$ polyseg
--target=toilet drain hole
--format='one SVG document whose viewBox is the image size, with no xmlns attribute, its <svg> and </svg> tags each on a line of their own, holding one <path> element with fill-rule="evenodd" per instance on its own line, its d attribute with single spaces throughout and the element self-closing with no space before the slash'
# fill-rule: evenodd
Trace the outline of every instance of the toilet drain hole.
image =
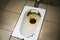
<svg viewBox="0 0 60 40">
<path fill-rule="evenodd" d="M 31 24 L 35 24 L 36 23 L 36 19 L 32 18 L 31 20 L 30 18 L 30 22 Z"/>
</svg>

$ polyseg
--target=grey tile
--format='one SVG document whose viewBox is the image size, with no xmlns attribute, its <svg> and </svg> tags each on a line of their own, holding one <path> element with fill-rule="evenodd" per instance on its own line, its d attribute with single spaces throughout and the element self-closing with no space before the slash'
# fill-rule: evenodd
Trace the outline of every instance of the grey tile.
<svg viewBox="0 0 60 40">
<path fill-rule="evenodd" d="M 59 34 L 59 24 L 49 22 L 45 21 L 44 22 L 39 36 L 39 40 L 58 40 Z"/>
<path fill-rule="evenodd" d="M 18 13 L 22 13 L 21 12 L 25 4 L 26 0 L 22 1 L 24 0 L 10 0 L 5 9 L 6 10 Z"/>
<path fill-rule="evenodd" d="M 60 14 L 60 8 L 59 7 L 49 6 L 48 6 L 46 15 L 45 16 L 45 20 L 46 20 L 58 23 L 60 22 L 60 16 L 59 18 Z"/>
<path fill-rule="evenodd" d="M 12 31 L 13 31 L 15 25 L 17 21 L 20 14 L 10 12 L 6 11 L 3 11 L 3 12 L 0 17 L 0 26 L 1 24 L 0 28 L 6 29 Z"/>
<path fill-rule="evenodd" d="M 4 30 L 0 29 L 0 40 L 9 40 L 11 33 L 11 32 Z"/>
</svg>

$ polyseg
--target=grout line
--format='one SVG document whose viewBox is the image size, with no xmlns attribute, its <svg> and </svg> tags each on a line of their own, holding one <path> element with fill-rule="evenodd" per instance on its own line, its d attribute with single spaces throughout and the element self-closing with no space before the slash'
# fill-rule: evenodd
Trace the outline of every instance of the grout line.
<svg viewBox="0 0 60 40">
<path fill-rule="evenodd" d="M 26 1 L 20 13 L 15 12 L 6 10 L 2 9 L 0 9 L 1 10 L 2 10 L 14 13 L 20 14 L 22 11 L 25 5 L 28 1 L 29 0 L 26 0 Z M 8 1 L 8 3 L 7 4 L 9 3 L 9 0 Z M 6 6 L 7 6 L 7 5 L 6 5 Z"/>
<path fill-rule="evenodd" d="M 0 28 L 0 29 L 12 32 L 13 31 L 7 30 L 9 29 Z"/>
<path fill-rule="evenodd" d="M 0 9 L 0 10 L 10 12 L 18 14 L 21 14 L 16 12 L 6 10 Z"/>
<path fill-rule="evenodd" d="M 43 20 L 45 21 L 53 23 L 60 24 L 60 23 L 55 22 L 47 20 Z"/>
<path fill-rule="evenodd" d="M 27 2 L 27 0 L 26 1 L 20 13 L 11 11 L 6 10 L 2 9 L 0 9 L 1 10 L 2 10 L 14 13 L 20 14 L 22 11 L 24 7 Z M 9 1 L 8 0 L 8 2 L 9 2 Z M 8 4 L 8 3 L 7 2 L 7 4 Z"/>
<path fill-rule="evenodd" d="M 47 20 L 46 21 L 44 16 L 44 21 L 50 22 L 58 24 L 60 24 L 60 23 L 55 22 Z M 45 16 L 46 16 L 48 9 L 49 4 L 47 4 L 46 12 Z"/>
<path fill-rule="evenodd" d="M 2 30 L 8 31 L 11 32 L 13 32 L 5 29 L 0 28 Z M 10 40 L 11 36 L 10 34 L 9 40 Z"/>
<path fill-rule="evenodd" d="M 19 14 L 19 13 L 11 11 L 5 10 L 3 11 L 7 11 L 10 12 Z"/>
<path fill-rule="evenodd" d="M 27 2 L 27 0 L 26 1 L 20 13 L 11 11 L 7 10 L 1 9 L 0 10 L 2 10 L 14 13 L 20 14 L 22 11 L 24 7 Z M 9 0 L 8 1 L 8 3 L 7 4 L 9 3 Z M 6 6 L 7 6 L 7 5 L 6 5 Z"/>
<path fill-rule="evenodd" d="M 26 0 L 24 5 L 22 9 L 20 14 L 21 14 L 24 8 L 24 7 L 28 0 Z"/>
<path fill-rule="evenodd" d="M 10 34 L 9 40 L 11 39 L 11 35 Z"/>
<path fill-rule="evenodd" d="M 0 9 L 1 10 L 8 11 L 9 12 L 16 13 L 18 12 L 9 11 L 4 9 Z M 8 0 L 6 5 L 7 7 L 7 3 L 8 4 L 10 0 Z"/>
</svg>

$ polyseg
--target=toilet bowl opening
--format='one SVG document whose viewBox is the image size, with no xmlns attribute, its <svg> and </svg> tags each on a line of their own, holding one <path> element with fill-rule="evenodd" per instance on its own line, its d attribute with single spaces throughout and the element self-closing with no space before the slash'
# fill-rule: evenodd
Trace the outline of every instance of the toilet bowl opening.
<svg viewBox="0 0 60 40">
<path fill-rule="evenodd" d="M 31 18 L 29 22 L 32 24 L 35 24 L 36 23 L 36 19 L 32 18 Z"/>
</svg>

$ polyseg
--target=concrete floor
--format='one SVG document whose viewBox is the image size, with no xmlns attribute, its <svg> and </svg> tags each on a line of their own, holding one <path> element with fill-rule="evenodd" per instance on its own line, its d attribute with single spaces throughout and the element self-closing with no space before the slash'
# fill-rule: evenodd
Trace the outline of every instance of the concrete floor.
<svg viewBox="0 0 60 40">
<path fill-rule="evenodd" d="M 27 0 L 29 1 L 23 0 L 8 0 L 10 1 L 6 0 L 7 1 L 2 0 L 4 1 L 0 2 L 0 40 L 20 40 L 22 39 L 16 38 L 11 36 L 13 29 L 14 31 L 15 25 L 21 13 L 24 6 L 26 5 L 30 6 L 34 6 L 35 1 L 34 3 L 34 1 L 31 1 Z M 47 9 L 46 13 L 43 24 L 41 30 L 39 34 L 38 40 L 59 40 L 59 37 L 60 33 L 59 35 L 60 27 L 60 8 L 58 7 L 56 7 L 48 5 L 41 3 L 39 4 L 39 8 L 42 8 Z"/>
</svg>

